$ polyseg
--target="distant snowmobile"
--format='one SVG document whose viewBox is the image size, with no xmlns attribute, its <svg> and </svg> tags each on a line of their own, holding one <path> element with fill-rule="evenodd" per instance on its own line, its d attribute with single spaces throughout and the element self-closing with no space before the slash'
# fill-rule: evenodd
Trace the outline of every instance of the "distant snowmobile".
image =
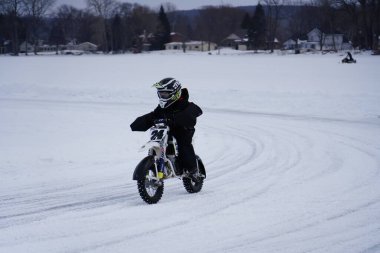
<svg viewBox="0 0 380 253">
<path fill-rule="evenodd" d="M 356 60 L 353 58 L 351 53 L 349 52 L 347 52 L 347 56 L 343 59 L 342 58 L 342 63 L 356 63 Z"/>
<path fill-rule="evenodd" d="M 202 188 L 204 179 L 206 178 L 206 171 L 201 159 L 197 155 L 196 158 L 198 173 L 196 183 L 191 178 L 179 165 L 177 144 L 175 138 L 170 133 L 170 129 L 165 119 L 155 120 L 155 125 L 150 130 L 150 141 L 140 148 L 143 150 L 148 149 L 148 156 L 143 159 L 137 166 L 133 175 L 133 180 L 137 180 L 138 191 L 142 199 L 149 204 L 155 204 L 161 199 L 164 189 L 164 180 L 171 178 L 175 178 L 182 179 L 184 186 L 188 193 L 198 193 Z"/>
</svg>

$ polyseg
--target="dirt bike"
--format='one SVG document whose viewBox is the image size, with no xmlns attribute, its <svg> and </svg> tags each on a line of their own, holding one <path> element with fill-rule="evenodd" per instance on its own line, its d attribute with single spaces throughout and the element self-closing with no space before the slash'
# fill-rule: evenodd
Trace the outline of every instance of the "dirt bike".
<svg viewBox="0 0 380 253">
<path fill-rule="evenodd" d="M 206 171 L 202 161 L 199 156 L 196 156 L 197 168 L 196 175 L 198 179 L 193 181 L 187 172 L 180 167 L 178 156 L 178 148 L 176 140 L 170 133 L 170 128 L 166 120 L 157 120 L 152 128 L 150 128 L 150 139 L 146 144 L 141 147 L 140 151 L 148 149 L 148 155 L 136 166 L 132 179 L 137 181 L 138 190 L 141 197 L 147 204 L 154 204 L 158 202 L 163 195 L 164 189 L 164 180 L 172 178 L 177 178 L 182 180 L 184 187 L 188 193 L 195 193 L 200 192 L 203 186 L 204 179 L 206 178 Z"/>
</svg>

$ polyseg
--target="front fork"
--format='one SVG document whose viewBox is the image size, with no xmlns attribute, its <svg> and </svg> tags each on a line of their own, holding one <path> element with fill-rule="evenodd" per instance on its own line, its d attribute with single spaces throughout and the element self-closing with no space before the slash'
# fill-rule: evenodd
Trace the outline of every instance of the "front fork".
<svg viewBox="0 0 380 253">
<path fill-rule="evenodd" d="M 165 152 L 164 148 L 161 148 L 160 157 L 158 158 L 156 158 L 155 163 L 154 162 L 157 178 L 159 181 L 162 180 L 165 176 L 168 177 L 175 176 L 177 177 L 180 176 L 176 174 L 174 166 L 174 160 L 170 159 L 165 159 Z M 168 169 L 165 165 L 166 161 L 167 162 L 170 170 L 168 172 L 167 168 Z"/>
<path fill-rule="evenodd" d="M 165 154 L 165 149 L 164 147 L 160 147 L 160 156 L 157 160 L 156 158 L 155 166 L 157 178 L 160 180 L 162 180 L 167 173 L 166 169 L 165 168 L 165 162 L 164 158 Z"/>
</svg>

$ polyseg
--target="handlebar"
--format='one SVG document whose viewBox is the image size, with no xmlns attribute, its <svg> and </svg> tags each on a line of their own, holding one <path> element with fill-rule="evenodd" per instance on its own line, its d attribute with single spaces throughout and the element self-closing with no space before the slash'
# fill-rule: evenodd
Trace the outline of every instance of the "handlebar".
<svg viewBox="0 0 380 253">
<path fill-rule="evenodd" d="M 168 119 L 156 119 L 155 121 L 154 119 L 154 124 L 163 124 L 167 125 L 168 123 Z"/>
</svg>

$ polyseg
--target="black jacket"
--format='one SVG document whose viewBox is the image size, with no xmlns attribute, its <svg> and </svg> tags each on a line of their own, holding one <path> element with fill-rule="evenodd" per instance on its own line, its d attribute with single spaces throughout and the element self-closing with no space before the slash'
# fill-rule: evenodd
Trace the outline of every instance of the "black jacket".
<svg viewBox="0 0 380 253">
<path fill-rule="evenodd" d="M 159 106 L 156 107 L 154 111 L 139 117 L 130 125 L 132 131 L 145 131 L 154 125 L 154 121 L 157 119 L 169 119 L 173 128 L 182 128 L 189 129 L 193 128 L 196 124 L 196 118 L 202 114 L 202 111 L 200 107 L 193 103 L 188 101 L 189 97 L 188 91 L 185 87 L 182 91 L 180 99 L 179 99 L 167 108 L 162 108 Z"/>
</svg>

